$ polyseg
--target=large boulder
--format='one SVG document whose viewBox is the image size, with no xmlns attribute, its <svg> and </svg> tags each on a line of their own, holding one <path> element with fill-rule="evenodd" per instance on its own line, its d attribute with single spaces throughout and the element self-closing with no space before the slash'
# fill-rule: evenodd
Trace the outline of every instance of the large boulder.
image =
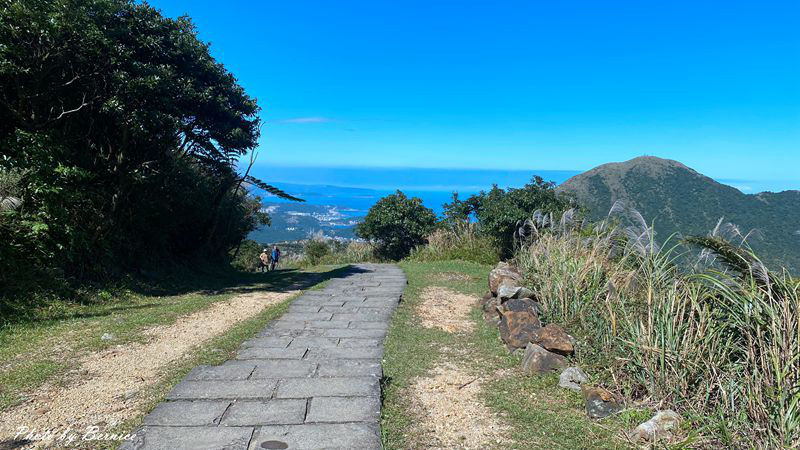
<svg viewBox="0 0 800 450">
<path fill-rule="evenodd" d="M 529 343 L 526 347 L 522 362 L 522 368 L 524 372 L 531 374 L 544 374 L 553 371 L 560 370 L 568 365 L 565 357 L 548 351 L 541 347 L 535 344 Z"/>
<path fill-rule="evenodd" d="M 510 350 L 518 348 L 525 348 L 541 327 L 536 309 L 537 305 L 535 301 L 528 299 L 512 299 L 505 302 L 497 308 L 501 318 L 499 325 L 500 336 Z"/>
<path fill-rule="evenodd" d="M 681 418 L 678 414 L 671 410 L 664 410 L 657 413 L 654 417 L 638 426 L 633 432 L 631 437 L 634 442 L 649 441 L 655 441 L 668 438 L 673 430 L 679 427 Z"/>
<path fill-rule="evenodd" d="M 586 404 L 587 415 L 591 418 L 597 419 L 606 417 L 619 412 L 624 408 L 622 400 L 617 396 L 605 389 L 598 387 L 582 387 L 582 390 Z"/>
<path fill-rule="evenodd" d="M 489 273 L 488 280 L 489 288 L 493 295 L 497 295 L 499 287 L 503 284 L 510 286 L 519 286 L 522 281 L 522 276 L 519 270 L 515 267 L 505 262 L 501 262 Z"/>
<path fill-rule="evenodd" d="M 559 326 L 555 324 L 550 324 L 537 330 L 531 338 L 531 342 L 535 343 L 552 352 L 558 353 L 567 356 L 571 355 L 574 351 L 574 347 L 570 336 Z"/>
</svg>

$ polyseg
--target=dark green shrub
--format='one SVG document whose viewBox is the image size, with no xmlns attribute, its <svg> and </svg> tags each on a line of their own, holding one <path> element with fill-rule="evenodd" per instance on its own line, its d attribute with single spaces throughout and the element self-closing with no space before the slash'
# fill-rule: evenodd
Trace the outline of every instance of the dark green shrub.
<svg viewBox="0 0 800 450">
<path fill-rule="evenodd" d="M 535 176 L 530 183 L 521 188 L 510 188 L 505 190 L 495 186 L 488 192 L 483 191 L 462 201 L 455 194 L 452 202 L 444 205 L 446 222 L 467 222 L 474 218 L 478 225 L 478 234 L 490 238 L 501 253 L 504 258 L 512 257 L 514 250 L 514 234 L 518 222 L 528 219 L 537 209 L 552 212 L 557 218 L 563 212 L 573 206 L 573 199 L 555 192 L 555 183 L 544 181 L 541 177 Z"/>
<path fill-rule="evenodd" d="M 306 258 L 312 265 L 317 264 L 324 258 L 331 253 L 331 249 L 329 245 L 325 240 L 317 239 L 311 239 L 304 245 L 304 253 Z"/>
<path fill-rule="evenodd" d="M 394 260 L 398 260 L 408 256 L 412 249 L 426 242 L 425 237 L 435 228 L 436 216 L 432 210 L 424 206 L 421 199 L 415 197 L 410 199 L 398 190 L 396 193 L 383 198 L 376 203 L 369 211 L 363 222 L 356 227 L 356 235 L 376 243 L 379 256 Z"/>
</svg>

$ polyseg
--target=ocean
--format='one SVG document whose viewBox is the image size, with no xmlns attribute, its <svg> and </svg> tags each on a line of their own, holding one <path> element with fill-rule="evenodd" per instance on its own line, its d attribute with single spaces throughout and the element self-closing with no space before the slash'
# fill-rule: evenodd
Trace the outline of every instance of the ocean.
<svg viewBox="0 0 800 450">
<path fill-rule="evenodd" d="M 255 167 L 252 174 L 260 179 L 304 200 L 307 205 L 335 206 L 338 211 L 349 217 L 359 217 L 365 215 L 369 208 L 381 198 L 400 190 L 408 196 L 421 198 L 425 205 L 440 214 L 443 204 L 451 201 L 453 192 L 458 192 L 461 199 L 481 191 L 491 189 L 494 183 L 503 188 L 524 186 L 535 175 L 558 184 L 579 173 L 579 171 L 527 170 L 428 169 L 394 168 L 312 168 L 289 167 L 263 168 Z M 263 200 L 270 203 L 284 203 L 287 201 L 267 195 Z"/>
</svg>

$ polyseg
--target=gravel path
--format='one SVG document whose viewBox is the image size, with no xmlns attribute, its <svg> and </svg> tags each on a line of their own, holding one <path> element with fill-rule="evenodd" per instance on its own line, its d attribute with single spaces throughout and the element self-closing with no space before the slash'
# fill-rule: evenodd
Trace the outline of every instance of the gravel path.
<svg viewBox="0 0 800 450">
<path fill-rule="evenodd" d="M 217 366 L 199 366 L 186 376 L 144 420 L 144 425 L 133 440 L 123 444 L 122 449 L 306 449 L 339 448 L 380 449 L 380 391 L 382 344 L 391 316 L 402 294 L 406 281 L 404 274 L 397 266 L 362 263 L 342 277 L 330 280 L 324 290 L 308 292 L 294 301 L 286 314 L 266 327 L 257 337 L 244 343 L 235 358 Z"/>
</svg>

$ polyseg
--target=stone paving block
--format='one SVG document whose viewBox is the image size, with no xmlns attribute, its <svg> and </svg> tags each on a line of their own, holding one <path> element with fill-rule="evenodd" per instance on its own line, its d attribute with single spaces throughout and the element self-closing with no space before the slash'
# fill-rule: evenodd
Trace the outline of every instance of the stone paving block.
<svg viewBox="0 0 800 450">
<path fill-rule="evenodd" d="M 349 324 L 349 321 L 335 320 L 337 321 L 332 320 L 328 321 L 317 321 L 307 322 L 306 327 L 309 328 L 315 329 L 338 328 L 347 328 Z"/>
<path fill-rule="evenodd" d="M 288 449 L 316 450 L 323 449 L 343 449 L 376 450 L 381 449 L 381 441 L 379 428 L 376 424 L 356 423 L 348 423 L 344 424 L 314 424 L 275 426 L 263 426 L 256 434 L 250 444 L 250 450 L 264 450 L 261 444 L 267 441 L 277 441 L 287 444 Z"/>
<path fill-rule="evenodd" d="M 309 349 L 304 359 L 309 360 L 340 359 L 381 359 L 383 352 L 383 348 L 330 348 L 328 349 Z"/>
<path fill-rule="evenodd" d="M 262 348 L 253 347 L 240 349 L 236 357 L 239 360 L 273 359 L 291 359 L 298 360 L 302 358 L 306 352 L 306 348 Z"/>
<path fill-rule="evenodd" d="M 233 403 L 225 414 L 220 423 L 225 426 L 252 426 L 282 424 L 296 424 L 303 423 L 307 407 L 307 401 L 304 399 L 272 399 L 264 401 L 241 401 Z"/>
<path fill-rule="evenodd" d="M 270 323 L 267 329 L 269 330 L 286 329 L 302 329 L 306 328 L 306 321 L 290 320 L 292 321 L 279 319 L 274 321 Z"/>
<path fill-rule="evenodd" d="M 259 337 L 244 342 L 242 346 L 247 348 L 251 347 L 262 348 L 285 348 L 294 340 L 290 337 Z"/>
<path fill-rule="evenodd" d="M 385 322 L 389 318 L 391 314 L 382 314 L 382 315 L 371 313 L 365 313 L 357 312 L 359 313 L 346 314 L 348 313 L 338 314 L 333 314 L 333 320 L 338 321 L 347 321 L 351 322 L 358 321 L 378 321 Z"/>
<path fill-rule="evenodd" d="M 381 406 L 379 397 L 315 397 L 310 400 L 308 412 L 305 420 L 307 423 L 320 422 L 336 423 L 349 422 L 372 422 L 377 423 L 380 418 Z"/>
<path fill-rule="evenodd" d="M 212 426 L 217 424 L 225 411 L 226 411 L 232 402 L 228 400 L 218 400 L 216 401 L 178 401 L 164 402 L 156 406 L 154 410 L 144 418 L 143 423 L 147 425 L 176 426 Z"/>
<path fill-rule="evenodd" d="M 223 449 L 228 450 L 246 450 L 255 430 L 251 427 L 172 427 L 146 426 L 137 432 L 133 440 L 125 442 L 120 446 L 118 450 L 174 450 L 178 449 L 215 450 Z"/>
<path fill-rule="evenodd" d="M 381 364 L 373 360 L 351 360 L 338 360 L 320 361 L 317 371 L 319 377 L 375 377 L 379 378 L 383 375 Z"/>
<path fill-rule="evenodd" d="M 346 301 L 342 307 L 345 308 L 353 307 L 357 308 L 365 305 L 363 301 L 354 301 L 350 300 L 352 301 Z"/>
<path fill-rule="evenodd" d="M 256 336 L 261 337 L 317 337 L 322 336 L 324 330 L 320 329 L 265 329 Z"/>
<path fill-rule="evenodd" d="M 293 339 L 289 347 L 290 348 L 328 348 L 337 347 L 339 339 L 338 338 L 320 337 L 299 337 Z"/>
<path fill-rule="evenodd" d="M 355 313 L 359 311 L 359 306 L 338 306 L 340 307 L 332 306 L 323 306 L 320 311 L 327 313 Z"/>
<path fill-rule="evenodd" d="M 322 306 L 328 306 L 341 307 L 346 302 L 343 300 L 333 299 L 335 300 L 326 301 L 320 304 Z"/>
<path fill-rule="evenodd" d="M 166 397 L 171 400 L 188 399 L 231 399 L 254 398 L 267 398 L 271 397 L 277 382 L 276 380 L 228 380 L 224 381 L 210 380 L 202 381 L 183 381 L 174 387 Z"/>
<path fill-rule="evenodd" d="M 306 398 L 318 396 L 345 396 L 349 397 L 358 396 L 373 396 L 380 397 L 380 387 L 377 379 L 372 377 L 355 377 L 337 378 L 331 377 L 329 378 L 296 378 L 280 380 L 275 397 L 278 398 Z"/>
<path fill-rule="evenodd" d="M 350 328 L 358 329 L 383 330 L 388 330 L 389 324 L 385 321 L 351 321 L 350 324 Z"/>
<path fill-rule="evenodd" d="M 313 376 L 319 363 L 313 361 L 291 360 L 263 360 L 258 363 L 249 379 L 275 379 L 282 378 L 305 377 Z"/>
<path fill-rule="evenodd" d="M 383 344 L 383 339 L 370 338 L 366 339 L 350 338 L 341 338 L 338 343 L 338 347 L 347 348 L 370 347 L 377 347 Z"/>
<path fill-rule="evenodd" d="M 346 338 L 350 337 L 361 338 L 383 338 L 387 332 L 382 329 L 367 329 L 363 328 L 355 329 L 351 328 L 349 329 L 330 329 L 324 330 L 323 335 L 327 337 L 335 337 Z"/>
<path fill-rule="evenodd" d="M 342 295 L 338 295 L 332 298 L 336 301 L 341 301 L 346 303 L 351 302 L 359 303 L 363 303 L 366 298 L 367 297 L 362 295 L 352 296 Z"/>
<path fill-rule="evenodd" d="M 252 373 L 256 366 L 254 363 L 238 361 L 228 361 L 218 366 L 209 366 L 205 365 L 196 367 L 187 375 L 186 380 L 243 380 L 248 378 Z"/>
<path fill-rule="evenodd" d="M 310 306 L 291 304 L 288 308 L 288 312 L 299 313 L 316 313 L 320 311 L 321 306 L 316 305 Z"/>
<path fill-rule="evenodd" d="M 281 318 L 281 320 L 295 321 L 326 321 L 331 320 L 332 314 L 330 313 L 285 313 Z"/>
<path fill-rule="evenodd" d="M 386 319 L 390 318 L 396 307 L 396 305 L 390 305 L 378 306 L 372 305 L 368 306 L 366 305 L 358 308 L 358 313 L 365 314 L 372 314 Z"/>
</svg>

